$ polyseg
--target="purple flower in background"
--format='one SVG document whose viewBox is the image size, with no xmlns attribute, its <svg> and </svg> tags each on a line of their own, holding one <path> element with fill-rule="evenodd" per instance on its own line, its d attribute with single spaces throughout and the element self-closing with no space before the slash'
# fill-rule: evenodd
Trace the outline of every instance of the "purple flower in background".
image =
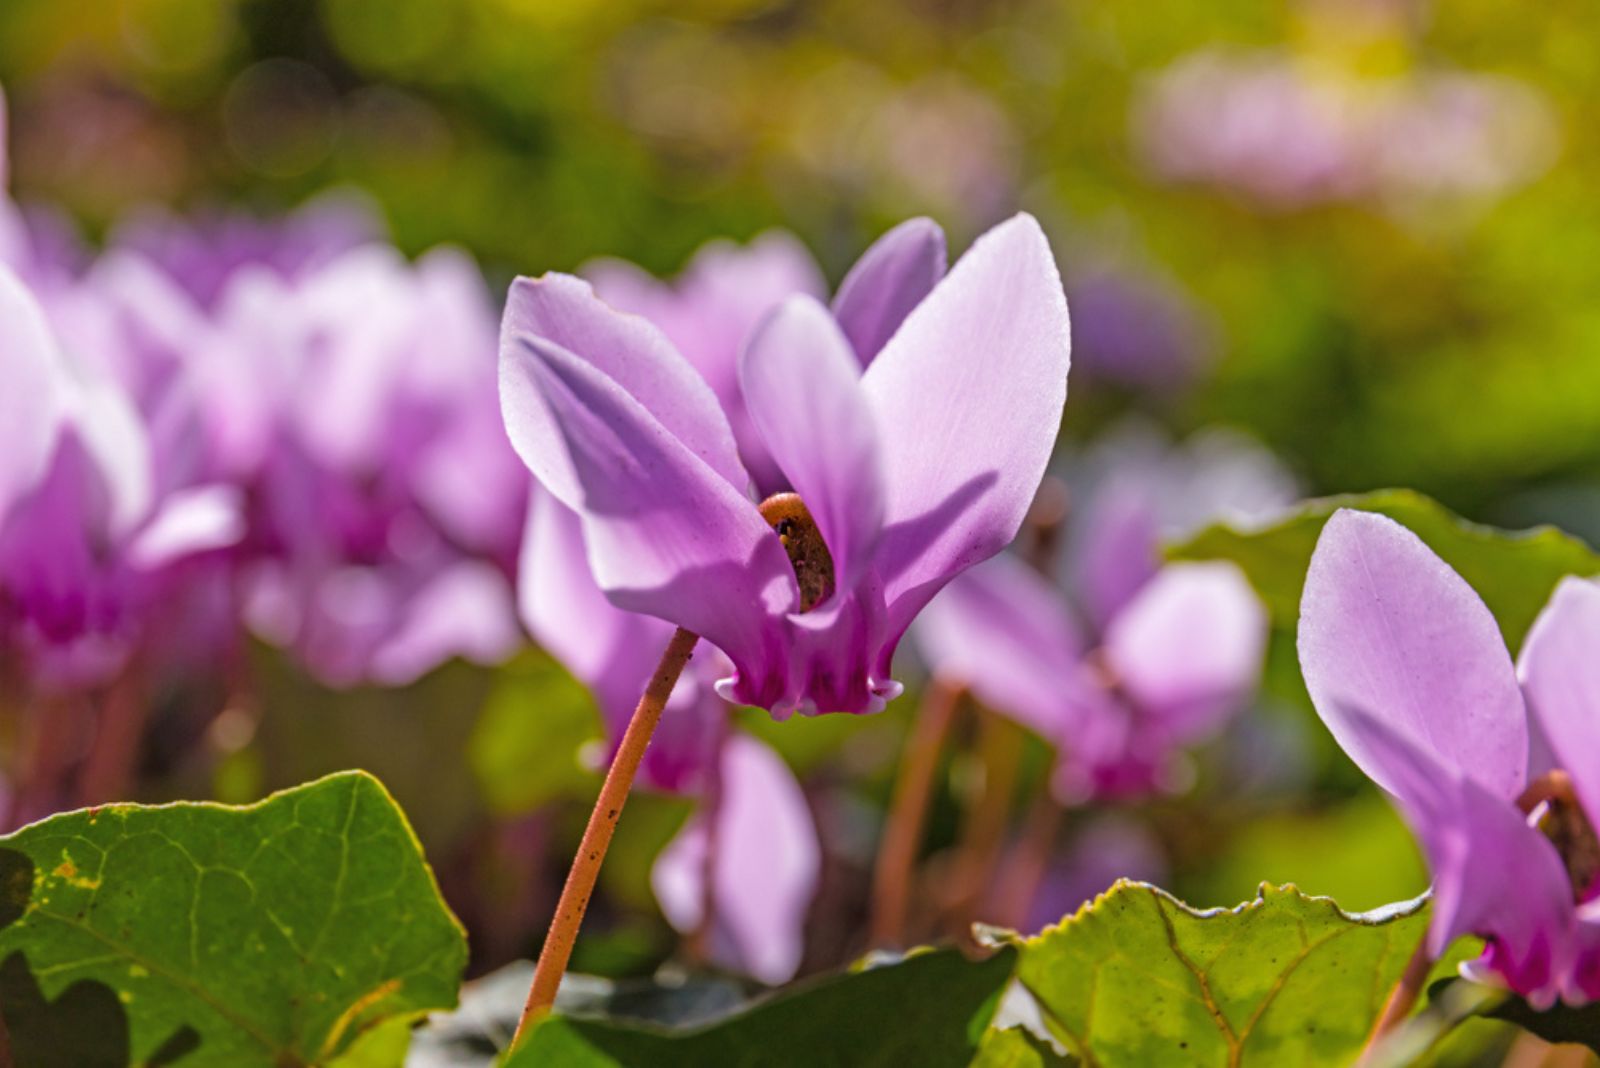
<svg viewBox="0 0 1600 1068">
<path fill-rule="evenodd" d="M 119 670 L 138 639 L 149 608 L 177 595 L 166 583 L 172 568 L 188 557 L 234 544 L 243 534 L 240 496 L 233 487 L 217 484 L 170 487 L 158 482 L 156 448 L 132 401 L 116 383 L 75 364 L 62 351 L 40 305 L 11 273 L 0 270 L 0 394 L 16 407 L 0 412 L 7 458 L 0 468 L 0 630 L 8 647 L 23 658 L 25 672 L 40 689 L 71 689 L 104 682 Z"/>
<path fill-rule="evenodd" d="M 1326 524 L 1309 567 L 1301 609 L 1299 649 L 1307 686 L 1319 714 L 1349 756 L 1393 799 L 1418 838 L 1435 878 L 1428 950 L 1437 957 L 1457 935 L 1478 934 L 1489 942 L 1485 955 L 1468 969 L 1477 977 L 1501 982 L 1543 1008 L 1559 997 L 1578 1004 L 1600 995 L 1600 922 L 1594 816 L 1599 815 L 1600 684 L 1593 653 L 1600 636 L 1600 586 L 1574 579 L 1564 579 L 1530 632 L 1515 670 L 1495 620 L 1471 587 L 1409 530 L 1380 515 L 1340 510 Z"/>
<path fill-rule="evenodd" d="M 237 272 L 267 270 L 289 280 L 317 268 L 358 246 L 379 243 L 385 232 L 375 207 L 359 194 L 343 191 L 319 195 L 282 219 L 260 219 L 246 215 L 218 213 L 191 218 L 178 217 L 163 209 L 151 208 L 133 214 L 120 223 L 107 243 L 112 250 L 136 252 L 157 266 L 204 309 L 215 305 Z"/>
<path fill-rule="evenodd" d="M 1182 780 L 1183 750 L 1214 735 L 1247 703 L 1258 684 L 1267 631 L 1265 612 L 1241 573 L 1224 563 L 1161 564 L 1160 541 L 1180 535 L 1208 518 L 1258 516 L 1293 497 L 1293 483 L 1271 456 L 1246 440 L 1221 430 L 1198 434 L 1179 450 L 1137 429 L 1114 437 L 1078 465 L 1068 497 L 1084 496 L 1070 522 L 1062 587 L 1009 554 L 998 557 L 957 578 L 926 608 L 915 630 L 919 646 L 934 673 L 967 686 L 979 700 L 1052 742 L 1061 753 L 1053 785 L 1059 798 L 1070 801 L 1171 789 Z"/>
<path fill-rule="evenodd" d="M 1184 57 L 1153 79 L 1133 113 L 1133 138 L 1150 168 L 1168 181 L 1206 183 L 1233 190 L 1266 207 L 1292 209 L 1327 202 L 1374 198 L 1404 206 L 1420 197 L 1500 195 L 1536 177 L 1554 156 L 1558 135 L 1549 104 L 1529 85 L 1507 77 L 1446 70 L 1426 70 L 1405 78 L 1375 78 L 1274 51 L 1238 54 L 1206 50 Z"/>
<path fill-rule="evenodd" d="M 1165 392 L 1191 385 L 1213 356 L 1212 325 L 1205 320 L 1177 282 L 1162 277 L 1105 266 L 1069 277 L 1067 288 L 1074 315 L 1075 367 L 1078 373 L 1136 388 Z"/>
<path fill-rule="evenodd" d="M 894 649 L 913 617 L 952 576 L 997 552 L 1015 536 L 1050 454 L 1064 401 L 1069 348 L 1066 306 L 1048 244 L 1032 218 L 1020 215 L 986 235 L 918 302 L 931 243 L 926 227 L 901 228 L 874 247 L 846 280 L 831 312 L 811 297 L 789 297 L 763 321 L 742 351 L 737 374 L 743 407 L 794 497 L 771 499 L 765 513 L 749 495 L 751 481 L 717 394 L 655 326 L 605 306 L 581 280 L 557 274 L 514 284 L 501 336 L 501 394 L 507 428 L 519 454 L 552 495 L 579 514 L 593 574 L 614 605 L 668 620 L 707 638 L 731 659 L 735 673 L 717 684 L 724 697 L 774 712 L 875 711 L 901 690 L 888 674 Z M 881 351 L 862 352 L 884 336 Z"/>
<path fill-rule="evenodd" d="M 719 797 L 711 817 L 699 812 L 660 854 L 651 873 L 652 886 L 665 917 L 681 932 L 693 932 L 700 926 L 706 904 L 707 848 L 715 850 L 710 868 L 712 921 L 708 950 L 711 961 L 774 986 L 793 978 L 803 957 L 806 914 L 820 878 L 821 848 L 816 827 L 803 793 L 785 762 L 767 746 L 745 735 L 735 733 L 721 749 Z"/>
<path fill-rule="evenodd" d="M 1267 629 L 1265 612 L 1237 567 L 1223 563 L 1170 564 L 1143 586 L 1112 619 L 1096 648 L 1085 636 L 1057 587 L 1012 556 L 1003 554 L 958 577 L 925 611 L 914 633 L 935 674 L 963 684 L 986 706 L 1013 718 L 1055 745 L 1060 753 L 1052 787 L 1063 801 L 1142 794 L 1171 787 L 1181 779 L 1181 749 L 1213 735 L 1253 694 L 1260 674 Z"/>
<path fill-rule="evenodd" d="M 208 453 L 253 491 L 251 562 L 244 575 L 247 620 L 266 639 L 293 648 L 319 677 L 333 684 L 408 682 L 456 654 L 486 664 L 501 660 L 518 645 L 511 582 L 525 509 L 526 477 L 496 419 L 493 314 L 475 267 L 459 253 L 435 251 L 413 266 L 382 246 L 359 247 L 288 280 L 268 269 L 242 271 L 217 301 L 213 341 L 193 354 L 195 383 L 203 397 Z"/>
</svg>

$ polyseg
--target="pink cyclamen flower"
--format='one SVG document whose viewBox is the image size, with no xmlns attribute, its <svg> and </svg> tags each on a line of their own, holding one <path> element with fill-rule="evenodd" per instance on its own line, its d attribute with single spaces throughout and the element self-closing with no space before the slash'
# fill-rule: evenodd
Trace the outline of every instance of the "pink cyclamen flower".
<svg viewBox="0 0 1600 1068">
<path fill-rule="evenodd" d="M 913 633 L 933 672 L 967 686 L 979 700 L 1052 742 L 1061 753 L 1053 785 L 1062 801 L 1144 794 L 1181 785 L 1187 765 L 1183 750 L 1214 736 L 1248 703 L 1258 684 L 1268 629 L 1267 615 L 1243 574 L 1225 562 L 1162 564 L 1162 537 L 1178 537 L 1211 519 L 1262 516 L 1293 497 L 1293 483 L 1272 456 L 1257 445 L 1223 430 L 1202 431 L 1178 448 L 1140 428 L 1128 428 L 1098 445 L 1070 476 L 1068 496 L 1075 502 L 1061 553 L 1060 584 L 1005 554 L 958 577 L 924 610 Z"/>
<path fill-rule="evenodd" d="M 777 501 L 782 515 L 758 507 L 725 410 L 710 386 L 655 326 L 604 305 L 584 282 L 562 274 L 517 281 L 510 294 L 501 341 L 501 397 L 507 428 L 517 451 L 549 492 L 580 515 L 593 574 L 614 605 L 671 621 L 706 638 L 731 658 L 735 672 L 717 684 L 724 698 L 774 712 L 875 711 L 902 689 L 889 675 L 894 648 L 916 614 L 951 577 L 997 552 L 1015 536 L 1049 459 L 1064 403 L 1070 346 L 1065 298 L 1047 241 L 1032 217 L 1021 215 L 987 233 L 910 312 L 866 368 L 836 316 L 811 297 L 790 297 L 766 318 L 740 355 L 738 384 L 746 410 L 795 498 Z M 890 303 L 870 291 L 860 299 L 870 306 Z"/>
<path fill-rule="evenodd" d="M 937 675 L 962 682 L 984 705 L 1012 718 L 1054 744 L 1060 753 L 1052 787 L 1062 801 L 1143 794 L 1170 788 L 1182 781 L 1183 749 L 1210 738 L 1252 696 L 1260 675 L 1267 631 L 1265 611 L 1237 567 L 1219 562 L 1173 564 L 1163 568 L 1134 594 L 1110 622 L 1097 648 L 1087 637 L 1056 586 L 1011 555 L 1001 555 L 955 579 L 925 611 L 914 632 L 921 650 Z"/>
<path fill-rule="evenodd" d="M 1594 816 L 1600 815 L 1600 676 L 1592 653 L 1600 639 L 1600 586 L 1574 579 L 1563 580 L 1527 638 L 1516 669 L 1489 609 L 1467 583 L 1408 529 L 1380 515 L 1340 510 L 1325 525 L 1309 568 L 1302 603 L 1299 640 L 1301 667 L 1318 713 L 1350 757 L 1391 796 L 1417 836 L 1434 875 L 1434 900 L 1428 950 L 1437 957 L 1457 935 L 1478 934 L 1488 941 L 1487 953 L 1467 969 L 1477 977 L 1501 982 L 1543 1008 L 1559 997 L 1581 1003 L 1600 995 L 1600 905 L 1596 904 Z"/>
</svg>

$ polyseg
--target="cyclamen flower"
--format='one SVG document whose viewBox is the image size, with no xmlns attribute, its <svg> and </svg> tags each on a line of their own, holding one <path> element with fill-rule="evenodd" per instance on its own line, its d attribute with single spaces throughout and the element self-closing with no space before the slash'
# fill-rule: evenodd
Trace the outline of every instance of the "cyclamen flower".
<svg viewBox="0 0 1600 1068">
<path fill-rule="evenodd" d="M 706 638 L 730 657 L 735 671 L 716 685 L 724 698 L 774 712 L 875 712 L 902 689 L 889 675 L 894 648 L 915 615 L 951 577 L 1000 550 L 1015 536 L 1047 463 L 1065 399 L 1069 349 L 1067 309 L 1054 262 L 1038 223 L 1023 214 L 991 231 L 909 312 L 866 368 L 842 323 L 812 297 L 791 297 L 750 338 L 739 361 L 740 395 L 753 425 L 794 494 L 757 505 L 724 408 L 709 385 L 655 326 L 605 306 L 584 282 L 562 274 L 517 281 L 510 295 L 501 339 L 501 394 L 507 428 L 519 454 L 550 493 L 580 515 L 593 574 L 614 605 L 668 620 Z M 900 293 L 889 271 L 855 298 L 865 310 L 891 319 Z"/>
<path fill-rule="evenodd" d="M 1183 750 L 1213 736 L 1250 700 L 1259 679 L 1268 626 L 1264 610 L 1243 575 L 1229 563 L 1161 563 L 1160 542 L 1212 517 L 1259 516 L 1293 495 L 1292 481 L 1263 449 L 1220 431 L 1209 431 L 1174 449 L 1142 432 L 1122 432 L 1096 450 L 1075 477 L 1068 497 L 1082 496 L 1061 554 L 1067 565 L 1060 585 L 1006 553 L 957 578 L 926 608 L 914 631 L 918 645 L 934 674 L 967 687 L 981 702 L 1052 742 L 1061 753 L 1053 785 L 1061 801 L 1133 795 L 1168 789 L 1182 780 Z"/>
<path fill-rule="evenodd" d="M 1515 670 L 1493 616 L 1472 588 L 1408 529 L 1379 515 L 1340 510 L 1325 525 L 1309 568 L 1302 603 L 1298 648 L 1307 686 L 1319 714 L 1349 756 L 1390 795 L 1418 838 L 1435 878 L 1427 950 L 1437 957 L 1457 935 L 1478 934 L 1488 941 L 1487 953 L 1467 970 L 1476 977 L 1501 982 L 1542 1008 L 1561 998 L 1578 1004 L 1600 996 L 1600 854 L 1593 832 L 1600 810 L 1600 677 L 1593 651 L 1600 646 L 1600 588 L 1588 581 L 1564 579 L 1531 629 Z"/>
</svg>

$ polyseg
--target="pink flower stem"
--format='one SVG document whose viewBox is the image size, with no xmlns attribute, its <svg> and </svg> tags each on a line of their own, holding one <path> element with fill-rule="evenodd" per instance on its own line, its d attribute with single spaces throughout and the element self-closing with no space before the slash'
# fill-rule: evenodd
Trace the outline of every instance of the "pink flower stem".
<svg viewBox="0 0 1600 1068">
<path fill-rule="evenodd" d="M 674 634 L 634 712 L 604 780 L 558 903 L 536 966 L 530 990 L 511 1045 L 518 1046 L 552 1008 L 604 858 L 642 757 L 675 685 L 692 656 L 698 636 L 679 627 Z"/>
<path fill-rule="evenodd" d="M 899 946 L 904 936 L 917 854 L 934 788 L 939 759 L 966 689 L 936 676 L 926 687 L 903 754 L 875 866 L 871 938 L 874 946 Z"/>
<path fill-rule="evenodd" d="M 979 746 L 984 770 L 981 795 L 965 814 L 953 866 L 947 916 L 952 933 L 959 939 L 970 939 L 970 926 L 984 908 L 986 892 L 990 889 L 1012 805 L 1025 740 L 1020 727 L 994 713 L 984 711 L 979 720 Z"/>
</svg>

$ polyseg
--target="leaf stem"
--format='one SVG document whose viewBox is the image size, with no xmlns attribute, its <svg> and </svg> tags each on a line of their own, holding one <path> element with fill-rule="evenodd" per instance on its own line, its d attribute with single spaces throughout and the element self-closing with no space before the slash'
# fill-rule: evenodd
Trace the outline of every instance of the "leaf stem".
<svg viewBox="0 0 1600 1068">
<path fill-rule="evenodd" d="M 1428 950 L 1428 937 L 1426 931 L 1409 960 L 1401 977 L 1387 1000 L 1366 1044 L 1358 1064 L 1371 1064 L 1371 1057 L 1387 1035 L 1398 1027 L 1409 1015 L 1419 997 L 1435 961 Z"/>
<path fill-rule="evenodd" d="M 915 862 L 933 789 L 939 757 L 966 689 L 936 676 L 927 685 L 900 762 L 899 771 L 875 866 L 873 902 L 872 943 L 876 946 L 898 945 L 904 934 Z"/>
<path fill-rule="evenodd" d="M 605 855 L 643 755 L 676 682 L 691 658 L 699 636 L 681 628 L 676 630 L 630 720 L 603 783 L 559 899 L 535 969 L 533 982 L 511 1044 L 514 1049 L 552 1007 Z"/>
</svg>

